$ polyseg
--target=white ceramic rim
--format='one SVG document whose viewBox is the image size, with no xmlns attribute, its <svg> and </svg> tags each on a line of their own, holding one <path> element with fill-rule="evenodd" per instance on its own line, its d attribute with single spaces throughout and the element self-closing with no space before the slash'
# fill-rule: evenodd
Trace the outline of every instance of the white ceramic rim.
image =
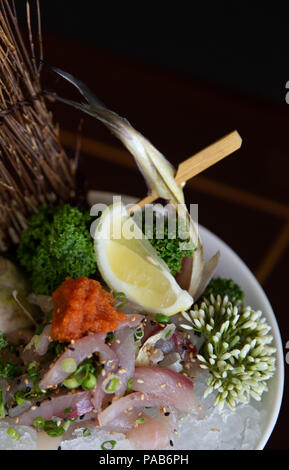
<svg viewBox="0 0 289 470">
<path fill-rule="evenodd" d="M 273 309 L 263 289 L 251 271 L 239 256 L 222 240 L 212 232 L 199 224 L 200 238 L 213 240 L 217 248 L 228 255 L 245 275 L 248 282 L 252 287 L 257 297 L 262 300 L 263 308 L 263 312 L 266 316 L 272 328 L 271 332 L 274 338 L 274 343 L 277 350 L 276 355 L 276 372 L 270 382 L 271 395 L 274 391 L 274 406 L 273 406 L 262 436 L 256 445 L 254 450 L 263 450 L 273 430 L 279 415 L 283 395 L 284 383 L 284 364 L 283 349 L 280 331 L 278 325 Z M 88 201 L 91 205 L 96 201 L 109 202 L 115 193 L 103 191 L 90 191 L 87 196 Z M 138 200 L 132 196 L 120 195 L 125 204 L 135 204 Z"/>
</svg>

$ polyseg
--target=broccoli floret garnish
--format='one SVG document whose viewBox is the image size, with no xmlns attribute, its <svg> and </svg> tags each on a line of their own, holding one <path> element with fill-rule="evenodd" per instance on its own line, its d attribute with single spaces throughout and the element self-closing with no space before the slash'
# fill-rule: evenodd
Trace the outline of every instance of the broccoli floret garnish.
<svg viewBox="0 0 289 470">
<path fill-rule="evenodd" d="M 22 232 L 21 239 L 17 251 L 18 259 L 20 263 L 27 271 L 30 276 L 33 291 L 37 294 L 46 294 L 51 295 L 54 290 L 68 277 L 76 278 L 82 276 L 91 277 L 96 274 L 97 268 L 93 244 L 89 229 L 92 219 L 88 212 L 66 204 L 66 205 L 54 207 L 40 207 L 37 213 L 28 219 L 28 228 Z"/>
<path fill-rule="evenodd" d="M 190 240 L 185 238 L 185 227 L 181 226 L 179 221 L 175 216 L 170 216 L 170 221 L 167 216 L 162 219 L 163 223 L 157 224 L 157 215 L 153 214 L 152 223 L 147 223 L 145 219 L 145 213 L 143 213 L 142 226 L 142 230 L 150 242 L 157 252 L 158 256 L 160 256 L 167 265 L 172 275 L 176 275 L 181 269 L 182 261 L 184 257 L 192 257 L 193 253 L 196 249 Z M 174 227 L 174 231 L 170 231 L 170 227 Z"/>
<path fill-rule="evenodd" d="M 213 278 L 209 283 L 198 302 L 199 303 L 205 298 L 209 298 L 211 294 L 215 297 L 219 296 L 223 297 L 227 296 L 230 301 L 235 304 L 242 304 L 244 301 L 244 293 L 239 285 L 234 282 L 234 281 L 230 279 L 226 279 L 218 277 L 219 278 Z"/>
</svg>

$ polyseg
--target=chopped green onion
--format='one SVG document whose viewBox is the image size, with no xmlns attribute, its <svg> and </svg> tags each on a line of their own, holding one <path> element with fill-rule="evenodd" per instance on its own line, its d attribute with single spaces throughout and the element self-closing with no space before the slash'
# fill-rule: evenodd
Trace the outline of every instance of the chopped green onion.
<svg viewBox="0 0 289 470">
<path fill-rule="evenodd" d="M 131 391 L 132 387 L 133 377 L 132 377 L 128 379 L 127 384 L 126 391 L 129 392 Z"/>
<path fill-rule="evenodd" d="M 3 400 L 3 392 L 1 387 L 0 389 L 0 419 L 4 418 L 5 416 L 5 410 Z"/>
<path fill-rule="evenodd" d="M 108 376 L 103 382 L 102 385 L 102 389 L 107 393 L 112 393 L 116 391 L 121 387 L 122 383 L 119 377 L 114 375 L 110 375 L 112 376 Z"/>
<path fill-rule="evenodd" d="M 115 337 L 114 333 L 112 332 L 108 332 L 110 333 L 107 333 L 105 341 L 106 343 L 110 343 L 114 342 L 116 338 Z"/>
<path fill-rule="evenodd" d="M 65 432 L 65 431 L 64 427 L 56 425 L 58 423 L 52 420 L 49 420 L 45 422 L 44 427 L 44 431 L 51 437 L 58 437 L 64 434 Z"/>
<path fill-rule="evenodd" d="M 127 299 L 126 300 L 126 296 L 123 292 L 119 292 L 114 295 L 115 299 L 122 298 L 123 300 L 123 301 L 115 306 L 118 308 L 119 308 L 123 307 L 126 303 Z"/>
<path fill-rule="evenodd" d="M 113 440 L 109 440 L 104 442 L 101 444 L 101 449 L 104 450 L 110 450 L 114 449 L 115 446 L 117 442 Z"/>
<path fill-rule="evenodd" d="M 20 406 L 24 404 L 26 400 L 21 391 L 19 391 L 15 393 L 14 396 L 15 399 L 17 404 L 18 405 Z"/>
<path fill-rule="evenodd" d="M 168 324 L 164 329 L 162 333 L 162 339 L 166 340 L 170 339 L 172 335 L 173 335 L 176 328 L 177 327 L 173 324 Z"/>
<path fill-rule="evenodd" d="M 170 318 L 166 315 L 162 314 L 158 314 L 155 316 L 155 320 L 159 323 L 163 323 L 164 324 L 168 323 Z"/>
<path fill-rule="evenodd" d="M 65 372 L 70 374 L 76 371 L 77 367 L 75 360 L 72 358 L 67 358 L 62 360 L 61 365 L 62 368 Z"/>
<path fill-rule="evenodd" d="M 37 417 L 33 420 L 33 424 L 37 431 L 39 431 L 43 428 L 45 424 L 45 420 L 41 417 Z"/>
<path fill-rule="evenodd" d="M 7 434 L 14 440 L 19 440 L 21 436 L 20 435 L 20 434 L 11 427 L 9 427 L 7 431 Z"/>
<path fill-rule="evenodd" d="M 69 389 L 74 389 L 79 387 L 80 385 L 80 384 L 75 377 L 65 379 L 62 383 L 62 385 Z"/>
<path fill-rule="evenodd" d="M 37 335 L 41 335 L 46 325 L 44 322 L 43 324 L 41 324 L 36 328 L 35 333 Z"/>
<path fill-rule="evenodd" d="M 51 323 L 52 322 L 53 310 L 51 310 L 48 314 L 46 319 L 48 323 Z"/>
<path fill-rule="evenodd" d="M 81 385 L 85 390 L 89 390 L 95 387 L 97 383 L 97 379 L 96 378 L 93 374 L 89 374 L 89 375 L 86 380 L 83 381 Z"/>
<path fill-rule="evenodd" d="M 66 408 L 64 411 L 65 414 L 69 414 L 72 410 L 71 406 L 70 408 Z"/>
<path fill-rule="evenodd" d="M 145 418 L 138 418 L 135 423 L 137 424 L 137 425 L 145 422 Z"/>
<path fill-rule="evenodd" d="M 116 391 L 116 388 L 118 384 L 121 381 L 117 378 L 112 378 L 109 382 L 108 387 L 107 385 L 106 389 L 108 392 L 112 392 Z"/>
<path fill-rule="evenodd" d="M 84 428 L 83 431 L 83 437 L 87 437 L 91 436 L 91 433 L 89 429 L 88 428 Z"/>
<path fill-rule="evenodd" d="M 63 426 L 62 426 L 65 432 L 67 431 L 70 425 L 71 421 L 69 420 L 68 420 L 64 422 Z"/>
<path fill-rule="evenodd" d="M 141 340 L 142 339 L 144 335 L 144 331 L 142 327 L 140 326 L 136 328 L 135 327 L 134 334 L 134 339 L 136 342 Z"/>
</svg>

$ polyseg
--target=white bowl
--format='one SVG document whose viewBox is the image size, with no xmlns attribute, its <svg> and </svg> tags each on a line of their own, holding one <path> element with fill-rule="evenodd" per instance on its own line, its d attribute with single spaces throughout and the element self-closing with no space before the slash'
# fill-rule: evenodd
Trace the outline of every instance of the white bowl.
<svg viewBox="0 0 289 470">
<path fill-rule="evenodd" d="M 260 309 L 266 317 L 272 328 L 271 332 L 274 338 L 274 342 L 273 346 L 277 348 L 276 357 L 276 371 L 273 378 L 268 383 L 269 389 L 262 397 L 262 406 L 266 411 L 267 418 L 262 423 L 262 436 L 254 449 L 259 450 L 264 448 L 272 432 L 278 417 L 282 400 L 284 381 L 284 365 L 283 350 L 280 332 L 275 316 L 269 301 L 264 291 L 250 270 L 240 258 L 230 247 L 214 234 L 205 228 L 199 225 L 199 232 L 204 248 L 204 254 L 206 259 L 210 258 L 219 249 L 221 253 L 221 258 L 215 275 L 227 278 L 231 278 L 243 288 L 246 296 L 246 302 L 255 309 Z M 113 194 L 108 192 L 90 191 L 88 194 L 88 201 L 90 205 L 97 203 L 111 204 L 112 200 Z M 137 200 L 129 196 L 121 196 L 124 204 L 134 204 Z"/>
</svg>

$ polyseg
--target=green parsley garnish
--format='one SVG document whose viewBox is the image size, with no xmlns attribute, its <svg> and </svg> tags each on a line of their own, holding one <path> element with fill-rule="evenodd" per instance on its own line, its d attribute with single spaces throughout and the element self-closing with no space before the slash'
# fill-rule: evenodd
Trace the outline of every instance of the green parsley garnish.
<svg viewBox="0 0 289 470">
<path fill-rule="evenodd" d="M 19 262 L 28 272 L 32 285 L 32 290 L 37 294 L 51 294 L 68 276 L 74 278 L 84 276 L 91 277 L 97 273 L 97 268 L 93 244 L 89 229 L 90 225 L 93 220 L 88 211 L 66 204 L 54 207 L 39 207 L 37 213 L 28 218 L 28 228 L 22 231 L 21 237 L 17 252 Z"/>
<path fill-rule="evenodd" d="M 185 224 L 180 221 L 176 216 L 162 217 L 158 218 L 154 211 L 153 215 L 148 215 L 147 211 L 143 211 L 142 230 L 146 237 L 155 249 L 159 255 L 167 265 L 172 275 L 175 275 L 181 271 L 182 259 L 185 257 L 191 257 L 196 248 L 187 237 L 188 236 L 185 229 Z"/>
<path fill-rule="evenodd" d="M 230 279 L 226 279 L 218 277 L 219 278 L 213 278 L 209 283 L 198 302 L 199 303 L 205 298 L 209 298 L 211 294 L 216 298 L 218 294 L 222 297 L 227 296 L 232 303 L 244 303 L 244 293 L 240 286 Z"/>
</svg>

